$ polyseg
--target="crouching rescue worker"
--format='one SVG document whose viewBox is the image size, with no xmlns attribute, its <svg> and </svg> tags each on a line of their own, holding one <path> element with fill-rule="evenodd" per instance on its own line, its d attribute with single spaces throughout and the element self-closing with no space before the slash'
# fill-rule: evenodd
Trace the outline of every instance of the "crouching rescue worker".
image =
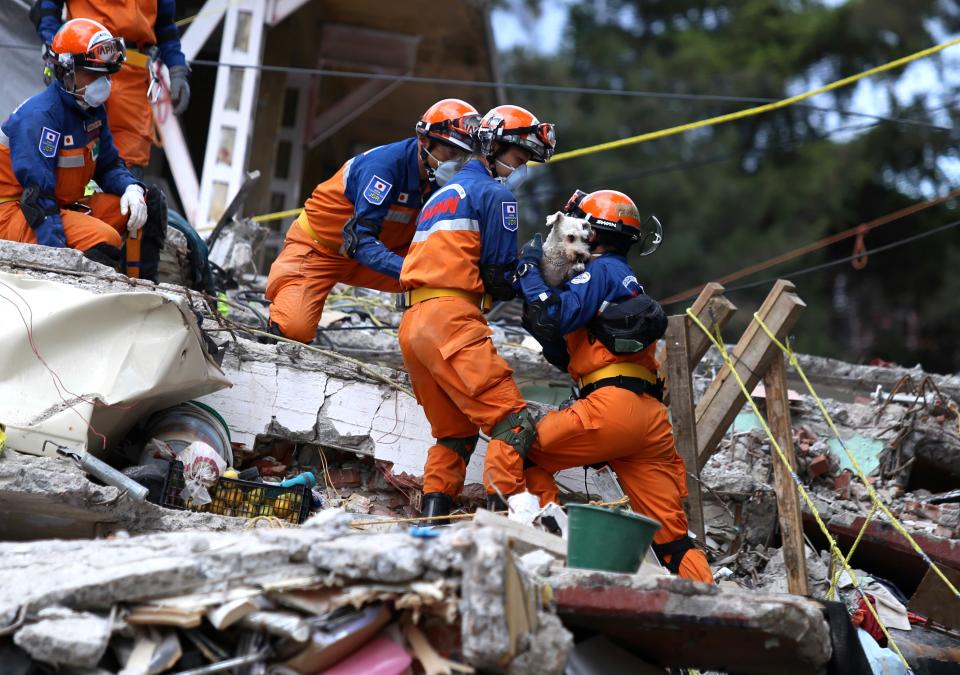
<svg viewBox="0 0 960 675">
<path fill-rule="evenodd" d="M 444 99 L 431 106 L 416 125 L 416 137 L 375 148 L 348 160 L 333 177 L 318 185 L 287 233 L 284 248 L 270 269 L 265 296 L 270 300 L 270 332 L 308 344 L 314 339 L 327 295 L 337 282 L 389 292 L 400 292 L 399 280 L 403 258 L 413 237 L 422 203 L 436 187 L 444 185 L 461 167 L 473 148 L 473 133 L 481 118 L 474 107 L 460 99 Z"/>
<path fill-rule="evenodd" d="M 510 495 L 524 489 L 524 458 L 535 434 L 535 425 L 505 360 L 497 354 L 484 314 L 495 301 L 515 298 L 513 279 L 516 265 L 518 213 L 513 189 L 523 180 L 528 160 L 548 161 L 555 149 L 554 126 L 542 123 L 524 108 L 504 104 L 486 113 L 477 132 L 479 151 L 447 185 L 435 193 L 421 211 L 415 235 L 401 272 L 406 309 L 399 328 L 399 343 L 414 391 L 431 425 L 436 444 L 430 447 L 424 473 L 422 516 L 446 516 L 463 485 L 467 465 L 478 439 L 478 428 L 491 436 L 486 456 L 483 481 L 489 495 Z"/>
<path fill-rule="evenodd" d="M 712 583 L 712 574 L 704 554 L 693 546 L 681 500 L 686 496 L 685 466 L 676 449 L 666 407 L 662 404 L 662 383 L 657 379 L 656 342 L 666 329 L 666 317 L 659 305 L 645 295 L 625 256 L 638 241 L 651 252 L 661 240 L 659 222 L 648 231 L 641 223 L 637 208 L 627 195 L 609 189 L 586 194 L 576 191 L 564 211 L 585 220 L 591 225 L 594 256 L 585 271 L 556 290 L 544 283 L 539 266 L 543 248 L 539 233 L 522 248 L 517 275 L 524 299 L 524 326 L 543 344 L 545 358 L 570 374 L 579 387 L 579 398 L 567 408 L 548 413 L 537 426 L 537 437 L 527 457 L 540 471 L 528 470 L 528 488 L 545 502 L 559 500 L 552 473 L 568 468 L 608 462 L 617 474 L 635 512 L 657 519 L 663 527 L 655 534 L 653 549 L 666 567 L 686 578 Z"/>
<path fill-rule="evenodd" d="M 157 77 L 156 60 L 168 66 L 170 80 L 169 95 L 173 113 L 178 115 L 185 111 L 190 99 L 189 71 L 179 38 L 179 32 L 175 22 L 175 0 L 36 0 L 29 14 L 42 41 L 49 46 L 61 26 L 64 4 L 69 18 L 87 18 L 102 24 L 114 35 L 124 40 L 127 51 L 123 66 L 112 78 L 113 91 L 106 106 L 112 135 L 122 158 L 139 178 L 149 162 L 151 146 L 154 140 L 152 101 L 159 97 L 160 85 Z"/>
<path fill-rule="evenodd" d="M 142 237 L 140 276 L 155 280 L 166 231 L 166 210 L 164 194 L 154 187 L 147 189 L 128 171 L 113 142 L 103 104 L 111 92 L 110 75 L 119 69 L 125 56 L 122 41 L 112 36 L 100 23 L 86 19 L 74 19 L 64 24 L 50 45 L 56 77 L 45 90 L 22 103 L 0 127 L 0 238 L 55 247 L 76 248 L 94 260 L 121 270 L 122 234 Z M 92 178 L 102 191 L 86 197 L 85 189 Z"/>
</svg>

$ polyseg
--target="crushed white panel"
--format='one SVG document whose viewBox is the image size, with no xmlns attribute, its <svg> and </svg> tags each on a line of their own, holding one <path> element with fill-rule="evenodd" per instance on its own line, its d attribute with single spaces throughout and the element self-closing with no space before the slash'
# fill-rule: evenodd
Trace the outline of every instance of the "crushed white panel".
<svg viewBox="0 0 960 675">
<path fill-rule="evenodd" d="M 103 445 L 94 430 L 107 437 L 107 448 L 121 440 L 136 422 L 155 411 L 230 385 L 218 367 L 207 356 L 193 315 L 181 298 L 156 292 L 97 293 L 63 283 L 0 272 L 0 419 L 7 427 L 9 447 L 30 454 L 55 454 L 57 444 L 100 453 Z"/>
</svg>

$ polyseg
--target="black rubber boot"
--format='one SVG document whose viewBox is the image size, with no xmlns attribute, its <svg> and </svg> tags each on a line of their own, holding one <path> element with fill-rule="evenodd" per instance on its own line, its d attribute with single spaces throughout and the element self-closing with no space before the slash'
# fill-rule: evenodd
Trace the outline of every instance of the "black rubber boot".
<svg viewBox="0 0 960 675">
<path fill-rule="evenodd" d="M 84 256 L 93 261 L 107 266 L 115 270 L 119 271 L 121 264 L 121 250 L 104 243 L 101 243 L 83 252 Z"/>
<path fill-rule="evenodd" d="M 266 332 L 279 337 L 286 337 L 278 326 L 271 321 Z M 279 341 L 266 336 L 258 336 L 257 340 L 261 344 L 275 344 Z"/>
<path fill-rule="evenodd" d="M 452 498 L 444 493 L 428 493 L 423 495 L 421 506 L 421 517 L 425 517 L 433 518 L 437 516 L 446 516 L 450 514 L 452 507 Z M 430 520 L 423 523 L 424 526 L 436 526 L 449 524 L 451 521 L 445 518 Z"/>
<path fill-rule="evenodd" d="M 488 493 L 487 499 L 486 510 L 493 512 L 502 512 L 508 510 L 507 504 L 501 499 L 499 495 L 495 494 L 489 495 Z"/>
</svg>

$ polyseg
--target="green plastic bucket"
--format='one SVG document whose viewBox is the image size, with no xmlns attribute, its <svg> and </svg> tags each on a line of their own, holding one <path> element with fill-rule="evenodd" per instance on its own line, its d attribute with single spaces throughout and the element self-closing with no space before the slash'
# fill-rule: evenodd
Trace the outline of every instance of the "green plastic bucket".
<svg viewBox="0 0 960 675">
<path fill-rule="evenodd" d="M 662 526 L 657 521 L 635 513 L 583 504 L 569 504 L 567 564 L 571 567 L 617 572 L 633 573 L 637 571 L 657 531 Z"/>
</svg>

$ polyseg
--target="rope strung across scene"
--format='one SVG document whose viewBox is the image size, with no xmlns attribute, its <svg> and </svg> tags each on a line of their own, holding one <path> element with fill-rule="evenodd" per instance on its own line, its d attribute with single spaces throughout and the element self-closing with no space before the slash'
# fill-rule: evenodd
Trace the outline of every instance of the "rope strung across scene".
<svg viewBox="0 0 960 675">
<path fill-rule="evenodd" d="M 471 519 L 475 517 L 475 513 L 462 513 L 464 514 L 441 515 L 421 517 L 400 518 L 371 521 L 360 520 L 351 522 L 351 526 L 355 528 L 366 526 L 393 524 L 416 523 L 428 521 L 445 520 L 451 521 L 465 519 Z M 590 505 L 602 507 L 625 505 L 629 502 L 629 497 L 625 496 L 617 500 L 605 502 L 599 502 L 593 501 L 589 502 Z M 508 513 L 508 511 L 498 511 L 494 513 Z"/>
<path fill-rule="evenodd" d="M 960 196 L 960 188 L 951 191 L 942 196 L 918 202 L 843 231 L 778 255 L 730 273 L 713 281 L 724 285 L 728 283 L 772 267 L 854 236 L 865 235 L 875 229 L 954 198 Z M 707 284 L 701 284 L 661 300 L 661 304 L 672 304 L 696 297 Z M 861 257 L 866 254 L 860 254 L 855 257 Z"/>
<path fill-rule="evenodd" d="M 683 133 L 694 130 L 750 117 L 786 107 L 820 94 L 844 87 L 870 76 L 894 69 L 920 59 L 937 53 L 960 43 L 960 37 L 945 42 L 878 66 L 779 101 L 664 129 L 556 154 L 550 159 L 551 163 L 593 154 Z"/>
<path fill-rule="evenodd" d="M 780 342 L 756 312 L 754 318 L 758 324 L 771 340 L 787 357 L 790 364 L 801 378 L 854 469 L 855 474 L 859 477 L 875 505 L 886 517 L 897 532 L 903 536 L 914 550 L 941 579 L 957 599 L 960 599 L 960 592 L 930 557 L 923 550 L 902 524 L 883 502 L 861 467 L 856 457 L 849 449 L 823 403 L 811 384 L 792 349 Z"/>
<path fill-rule="evenodd" d="M 873 604 L 867 599 L 856 574 L 846 560 L 837 543 L 824 522 L 812 499 L 797 475 L 746 386 L 726 348 L 718 326 L 715 337 L 690 308 L 687 308 L 686 313 L 703 332 L 720 354 L 726 366 L 734 377 L 745 398 L 761 425 L 777 455 L 787 470 L 809 510 L 827 541 L 833 558 L 839 561 L 853 582 L 856 589 L 864 599 L 865 604 L 886 638 L 890 647 L 897 655 L 906 669 L 910 671 L 909 664 L 885 626 Z M 757 314 L 753 317 L 764 327 Z"/>
</svg>

